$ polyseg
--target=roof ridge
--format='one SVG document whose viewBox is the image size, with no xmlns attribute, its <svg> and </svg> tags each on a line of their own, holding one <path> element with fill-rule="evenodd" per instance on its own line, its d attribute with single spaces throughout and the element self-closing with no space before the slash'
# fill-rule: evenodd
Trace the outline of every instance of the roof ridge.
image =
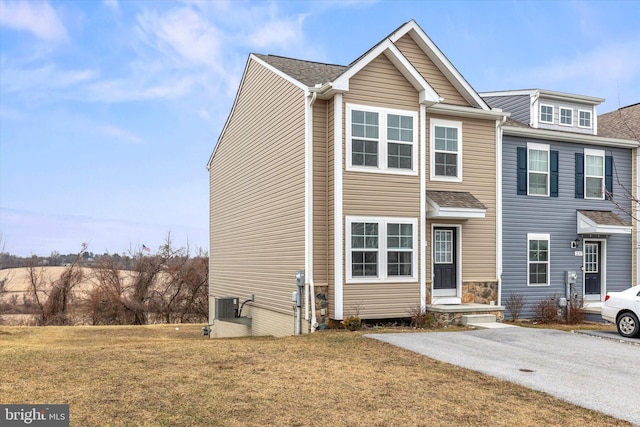
<svg viewBox="0 0 640 427">
<path fill-rule="evenodd" d="M 346 68 L 347 66 L 341 64 L 337 64 L 325 62 L 316 61 L 290 57 L 280 55 L 272 54 L 267 54 L 253 53 L 253 55 L 255 55 L 259 57 L 264 56 L 277 58 L 295 61 L 305 62 L 310 63 L 322 65 L 341 67 L 345 67 Z"/>
</svg>

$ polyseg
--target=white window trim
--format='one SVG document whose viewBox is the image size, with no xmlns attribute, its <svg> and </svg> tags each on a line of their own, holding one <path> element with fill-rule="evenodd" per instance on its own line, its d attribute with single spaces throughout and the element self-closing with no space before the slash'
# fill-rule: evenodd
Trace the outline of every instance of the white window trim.
<svg viewBox="0 0 640 427">
<path fill-rule="evenodd" d="M 430 118 L 430 130 L 429 135 L 430 141 L 430 180 L 435 181 L 462 182 L 463 180 L 462 160 L 463 154 L 463 145 L 462 122 L 458 121 L 445 120 L 441 119 Z M 435 126 L 454 128 L 457 128 L 458 134 L 457 171 L 458 173 L 456 177 L 451 177 L 436 175 L 435 172 Z"/>
<path fill-rule="evenodd" d="M 554 122 L 554 117 L 555 109 L 554 105 L 548 104 L 542 104 L 541 102 L 540 106 L 539 115 L 539 119 L 540 123 L 553 124 Z M 551 121 L 546 121 L 542 119 L 542 109 L 543 105 L 545 107 L 550 107 L 551 109 Z"/>
<path fill-rule="evenodd" d="M 535 197 L 549 197 L 550 191 L 550 166 L 551 161 L 550 156 L 550 146 L 547 144 L 543 144 L 527 142 L 527 195 Z M 529 187 L 530 181 L 529 176 L 530 172 L 529 168 L 530 152 L 532 150 L 543 151 L 547 151 L 547 166 L 548 166 L 546 174 L 547 178 L 546 187 L 547 191 L 546 194 L 533 194 L 529 192 Z"/>
<path fill-rule="evenodd" d="M 574 109 L 569 107 L 561 107 L 563 106 L 559 107 L 558 124 L 562 126 L 573 127 L 574 125 L 574 118 L 573 113 L 574 115 Z M 563 110 L 570 111 L 571 123 L 567 124 L 562 122 L 562 114 Z"/>
<path fill-rule="evenodd" d="M 586 148 L 584 150 L 584 166 L 583 164 L 584 172 L 584 199 L 593 200 L 605 200 L 605 177 L 606 173 L 605 156 L 605 150 L 590 149 Z M 601 176 L 588 175 L 587 170 L 587 156 L 598 157 L 602 157 L 602 163 L 603 167 Z M 601 192 L 601 197 L 587 197 L 587 177 L 596 177 L 602 179 Z"/>
<path fill-rule="evenodd" d="M 376 217 L 345 216 L 345 273 L 346 283 L 394 283 L 417 282 L 418 278 L 418 220 L 413 218 Z M 378 224 L 378 277 L 352 277 L 351 236 L 351 223 L 366 222 Z M 387 276 L 387 223 L 398 224 L 411 224 L 413 233 L 412 246 L 412 276 Z"/>
<path fill-rule="evenodd" d="M 345 162 L 347 171 L 353 171 L 375 173 L 384 173 L 400 175 L 418 175 L 418 111 L 413 111 L 374 107 L 363 105 L 347 103 L 345 120 L 346 126 L 346 157 Z M 353 110 L 378 113 L 379 138 L 378 139 L 378 167 L 374 167 L 357 165 L 352 165 L 352 126 L 351 119 Z M 397 143 L 412 144 L 412 169 L 407 169 L 389 168 L 387 164 L 388 160 L 387 117 L 390 114 L 413 117 L 413 142 L 399 142 Z"/>
<path fill-rule="evenodd" d="M 578 120 L 577 125 L 579 128 L 590 129 L 593 127 L 593 114 L 591 110 L 578 109 Z M 580 113 L 588 113 L 589 115 L 590 126 L 584 126 L 580 125 Z"/>
<path fill-rule="evenodd" d="M 527 261 L 527 268 L 526 272 L 527 276 L 527 287 L 541 287 L 550 286 L 551 268 L 551 248 L 550 233 L 527 233 L 526 257 Z M 547 240 L 548 244 L 547 249 L 548 253 L 547 262 L 547 284 L 530 284 L 530 266 L 531 262 L 529 258 L 529 248 L 531 240 Z"/>
</svg>

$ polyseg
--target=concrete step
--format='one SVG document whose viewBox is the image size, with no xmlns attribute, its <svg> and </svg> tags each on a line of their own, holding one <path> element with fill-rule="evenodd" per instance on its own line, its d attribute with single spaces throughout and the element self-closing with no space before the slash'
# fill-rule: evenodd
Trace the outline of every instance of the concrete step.
<svg viewBox="0 0 640 427">
<path fill-rule="evenodd" d="M 477 324 L 478 323 L 496 323 L 496 316 L 492 314 L 465 314 L 461 316 L 461 321 L 462 325 L 467 325 L 471 323 Z"/>
<path fill-rule="evenodd" d="M 484 323 L 470 323 L 465 326 L 471 327 L 477 329 L 490 329 L 511 328 L 517 328 L 518 326 L 502 323 L 497 322 L 491 323 L 492 322 L 488 322 Z"/>
</svg>

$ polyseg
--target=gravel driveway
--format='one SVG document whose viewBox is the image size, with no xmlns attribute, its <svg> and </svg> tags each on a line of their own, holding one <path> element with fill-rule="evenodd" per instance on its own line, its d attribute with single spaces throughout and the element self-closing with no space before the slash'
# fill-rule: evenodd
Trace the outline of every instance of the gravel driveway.
<svg viewBox="0 0 640 427">
<path fill-rule="evenodd" d="M 366 336 L 422 354 L 434 359 L 477 371 L 547 393 L 563 400 L 625 420 L 640 426 L 640 345 L 632 344 L 594 336 L 554 330 L 523 328 L 494 329 L 452 332 L 370 334 Z"/>
</svg>

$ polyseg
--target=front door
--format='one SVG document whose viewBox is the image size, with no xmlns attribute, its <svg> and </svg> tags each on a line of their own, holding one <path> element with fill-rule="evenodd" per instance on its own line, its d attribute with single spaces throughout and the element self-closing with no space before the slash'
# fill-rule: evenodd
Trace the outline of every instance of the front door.
<svg viewBox="0 0 640 427">
<path fill-rule="evenodd" d="M 602 273 L 601 242 L 595 241 L 584 241 L 584 262 L 585 300 L 601 300 Z"/>
<path fill-rule="evenodd" d="M 436 227 L 433 232 L 434 246 L 433 244 L 434 258 L 434 296 L 456 296 L 457 280 L 456 249 L 456 229 L 447 227 Z"/>
</svg>

